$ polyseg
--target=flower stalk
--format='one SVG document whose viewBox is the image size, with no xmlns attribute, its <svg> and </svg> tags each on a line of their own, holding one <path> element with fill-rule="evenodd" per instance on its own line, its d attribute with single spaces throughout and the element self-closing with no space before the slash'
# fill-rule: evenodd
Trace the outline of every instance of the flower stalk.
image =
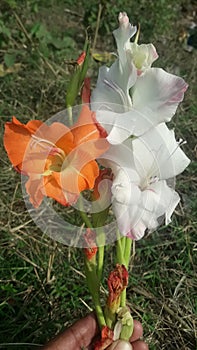
<svg viewBox="0 0 197 350">
<path fill-rule="evenodd" d="M 100 301 L 100 286 L 98 278 L 96 271 L 97 270 L 96 261 L 96 255 L 91 259 L 89 260 L 84 253 L 85 272 L 87 283 L 95 308 L 95 310 L 100 329 L 102 329 L 102 327 L 106 326 L 106 323 L 104 315 Z"/>
</svg>

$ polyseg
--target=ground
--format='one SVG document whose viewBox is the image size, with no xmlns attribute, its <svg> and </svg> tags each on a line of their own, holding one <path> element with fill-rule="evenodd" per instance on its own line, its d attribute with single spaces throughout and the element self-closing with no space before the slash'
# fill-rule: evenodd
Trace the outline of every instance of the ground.
<svg viewBox="0 0 197 350">
<path fill-rule="evenodd" d="M 117 26 L 117 16 L 120 10 L 126 10 L 134 23 L 140 23 L 141 29 L 140 42 L 152 42 L 156 47 L 160 57 L 155 65 L 184 78 L 190 84 L 185 98 L 171 124 L 176 130 L 177 137 L 188 141 L 182 148 L 191 159 L 191 165 L 177 180 L 176 187 L 181 197 L 181 203 L 177 208 L 171 224 L 167 227 L 162 227 L 135 244 L 135 257 L 130 264 L 130 281 L 128 291 L 128 302 L 133 316 L 142 322 L 144 329 L 144 336 L 151 350 L 194 350 L 196 345 L 196 315 L 197 311 L 196 296 L 197 285 L 196 276 L 196 208 L 196 125 L 197 104 L 196 100 L 197 86 L 197 50 L 190 52 L 186 50 L 185 40 L 191 23 L 196 22 L 195 1 L 187 0 L 168 0 L 128 2 L 118 1 L 101 2 L 102 9 L 95 49 L 97 53 L 111 52 L 115 50 L 111 33 Z M 82 253 L 79 249 L 69 248 L 55 242 L 45 235 L 37 228 L 26 210 L 21 191 L 20 176 L 12 169 L 1 142 L 0 194 L 0 224 L 1 228 L 0 243 L 0 316 L 1 320 L 0 341 L 0 349 L 33 349 L 38 344 L 42 344 L 63 328 L 87 313 L 92 306 L 83 273 Z M 35 118 L 45 120 L 57 112 L 65 108 L 65 99 L 68 83 L 73 70 L 73 62 L 82 50 L 87 28 L 94 43 L 99 3 L 92 1 L 48 0 L 2 0 L 0 6 L 0 94 L 1 136 L 3 135 L 4 123 L 14 115 L 24 122 Z M 107 247 L 106 269 L 103 284 L 106 289 L 105 278 L 113 263 L 113 247 Z M 95 83 L 100 63 L 92 60 L 88 73 L 92 79 L 92 87 Z"/>
</svg>

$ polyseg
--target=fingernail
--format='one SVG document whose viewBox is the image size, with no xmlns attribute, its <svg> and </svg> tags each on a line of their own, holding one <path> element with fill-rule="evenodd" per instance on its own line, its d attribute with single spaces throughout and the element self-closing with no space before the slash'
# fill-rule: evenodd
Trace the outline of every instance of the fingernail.
<svg viewBox="0 0 197 350">
<path fill-rule="evenodd" d="M 115 342 L 109 347 L 109 350 L 132 350 L 132 347 L 130 343 L 122 340 L 119 340 Z"/>
</svg>

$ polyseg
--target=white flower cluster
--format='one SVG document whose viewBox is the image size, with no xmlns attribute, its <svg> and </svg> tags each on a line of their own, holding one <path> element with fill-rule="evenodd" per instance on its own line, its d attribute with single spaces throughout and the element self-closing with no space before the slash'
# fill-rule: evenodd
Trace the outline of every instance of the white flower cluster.
<svg viewBox="0 0 197 350">
<path fill-rule="evenodd" d="M 119 28 L 113 32 L 117 45 L 118 57 L 111 67 L 104 66 L 100 67 L 97 84 L 91 95 L 91 109 L 95 111 L 97 120 L 106 130 L 108 134 L 107 138 L 111 146 L 104 156 L 103 165 L 111 167 L 114 175 L 112 186 L 112 206 L 121 234 L 126 235 L 136 240 L 141 238 L 144 234 L 146 229 L 153 231 L 159 224 L 159 218 L 164 217 L 167 225 L 171 220 L 171 216 L 180 199 L 179 194 L 171 187 L 170 180 L 183 171 L 188 165 L 190 161 L 181 149 L 180 144 L 175 138 L 174 131 L 168 129 L 166 122 L 169 122 L 175 113 L 179 104 L 183 100 L 184 94 L 188 86 L 182 78 L 166 72 L 160 68 L 154 68 L 150 66 L 158 57 L 155 47 L 151 44 L 145 44 L 139 45 L 135 42 L 131 43 L 130 40 L 135 34 L 138 29 L 130 24 L 126 13 L 119 13 Z"/>
</svg>

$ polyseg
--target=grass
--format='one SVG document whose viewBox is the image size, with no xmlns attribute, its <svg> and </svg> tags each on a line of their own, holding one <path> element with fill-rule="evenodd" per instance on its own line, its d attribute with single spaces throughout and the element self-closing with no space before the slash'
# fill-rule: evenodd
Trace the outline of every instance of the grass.
<svg viewBox="0 0 197 350">
<path fill-rule="evenodd" d="M 196 273 L 196 237 L 196 165 L 194 161 L 196 153 L 196 118 L 197 108 L 196 97 L 197 89 L 196 78 L 197 56 L 195 50 L 191 53 L 184 50 L 180 39 L 182 30 L 187 28 L 193 14 L 194 1 L 171 1 L 167 0 L 149 1 L 140 0 L 131 4 L 125 1 L 111 1 L 103 5 L 96 47 L 100 52 L 113 50 L 111 32 L 117 25 L 117 15 L 120 10 L 126 10 L 135 23 L 140 22 L 142 30 L 141 41 L 155 43 L 161 58 L 155 63 L 169 72 L 183 76 L 190 86 L 184 101 L 172 123 L 176 127 L 177 136 L 187 140 L 184 150 L 192 161 L 191 166 L 177 179 L 177 188 L 182 200 L 169 227 L 163 227 L 135 244 L 135 255 L 128 293 L 128 300 L 133 316 L 141 321 L 144 327 L 144 336 L 152 350 L 164 349 L 173 350 L 194 350 L 196 345 L 196 316 L 197 312 L 196 295 L 197 286 Z M 0 246 L 0 345 L 0 349 L 33 349 L 33 344 L 42 344 L 59 331 L 87 313 L 92 306 L 84 278 L 81 276 L 82 266 L 82 255 L 80 250 L 69 248 L 55 242 L 41 232 L 35 225 L 25 208 L 20 185 L 20 176 L 14 172 L 1 145 L 0 192 L 0 223 L 1 227 Z M 2 136 L 4 124 L 14 113 L 23 123 L 32 118 L 45 120 L 64 108 L 66 90 L 73 67 L 71 59 L 76 59 L 83 46 L 87 24 L 91 26 L 93 39 L 96 26 L 98 6 L 93 3 L 57 0 L 44 1 L 30 0 L 2 0 L 0 6 L 0 60 L 4 69 L 1 79 L 0 110 Z M 106 276 L 113 262 L 112 253 L 114 247 L 107 247 Z M 94 85 L 100 63 L 93 62 L 89 71 Z M 12 73 L 5 75 L 5 69 L 11 69 Z"/>
</svg>

